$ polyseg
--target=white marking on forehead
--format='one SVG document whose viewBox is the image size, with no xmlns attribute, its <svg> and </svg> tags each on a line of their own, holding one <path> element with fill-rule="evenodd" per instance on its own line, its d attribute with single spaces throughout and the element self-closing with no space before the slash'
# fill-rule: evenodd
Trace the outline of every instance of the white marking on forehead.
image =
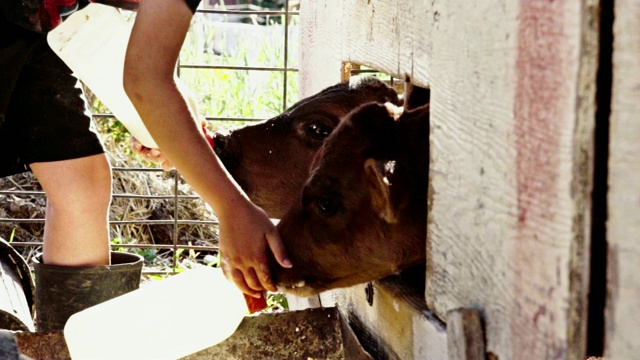
<svg viewBox="0 0 640 360">
<path fill-rule="evenodd" d="M 352 89 L 358 86 L 360 82 L 361 82 L 363 78 L 360 76 L 351 76 L 349 80 L 349 88 Z"/>
<path fill-rule="evenodd" d="M 398 120 L 403 113 L 404 109 L 403 107 L 399 107 L 389 102 L 385 102 L 385 106 L 390 116 L 396 121 Z"/>
<path fill-rule="evenodd" d="M 384 169 L 386 173 L 394 174 L 393 173 L 396 167 L 396 161 L 394 160 L 389 160 L 384 163 Z"/>
</svg>

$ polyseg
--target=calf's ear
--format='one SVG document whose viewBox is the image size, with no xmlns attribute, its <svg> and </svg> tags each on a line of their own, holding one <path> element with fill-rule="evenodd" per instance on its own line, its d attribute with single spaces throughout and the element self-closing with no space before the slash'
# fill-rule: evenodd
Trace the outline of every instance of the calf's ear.
<svg viewBox="0 0 640 360">
<path fill-rule="evenodd" d="M 365 176 L 368 183 L 371 196 L 373 210 L 377 212 L 380 217 L 389 223 L 397 223 L 398 221 L 397 215 L 392 207 L 391 200 L 390 185 L 385 175 L 384 162 L 370 158 L 365 160 L 364 169 L 365 167 Z"/>
<path fill-rule="evenodd" d="M 404 100 L 403 105 L 405 110 L 409 110 L 417 108 L 425 105 L 430 103 L 430 89 L 417 86 L 409 82 L 405 82 Z"/>
</svg>

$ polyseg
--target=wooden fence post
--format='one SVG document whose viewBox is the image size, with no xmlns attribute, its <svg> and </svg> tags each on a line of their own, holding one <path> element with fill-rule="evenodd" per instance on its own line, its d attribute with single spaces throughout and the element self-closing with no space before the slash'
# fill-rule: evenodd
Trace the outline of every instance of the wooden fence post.
<svg viewBox="0 0 640 360">
<path fill-rule="evenodd" d="M 447 312 L 447 326 L 448 352 L 449 360 L 486 360 L 484 334 L 480 312 L 474 309 L 456 309 Z"/>
</svg>

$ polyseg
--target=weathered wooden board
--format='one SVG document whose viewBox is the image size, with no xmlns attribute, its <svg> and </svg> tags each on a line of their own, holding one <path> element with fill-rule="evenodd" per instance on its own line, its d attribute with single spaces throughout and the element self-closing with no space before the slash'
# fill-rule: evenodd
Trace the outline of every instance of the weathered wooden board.
<svg viewBox="0 0 640 360">
<path fill-rule="evenodd" d="M 341 80 L 340 70 L 344 61 L 371 67 L 403 79 L 408 75 L 415 84 L 425 87 L 429 85 L 431 70 L 432 43 L 431 34 L 439 18 L 438 5 L 431 0 L 397 1 L 332 0 L 328 1 L 309 0 L 301 2 L 300 15 L 302 24 L 301 31 L 301 53 L 300 86 L 301 96 L 309 96 Z"/>
<path fill-rule="evenodd" d="M 302 32 L 301 79 L 302 96 L 307 96 L 340 80 L 343 62 L 363 64 L 432 89 L 430 206 L 428 238 L 427 304 L 443 320 L 448 310 L 466 306 L 482 309 L 486 326 L 487 350 L 503 359 L 536 358 L 583 358 L 585 345 L 586 303 L 589 276 L 588 261 L 590 238 L 590 195 L 592 178 L 595 76 L 598 47 L 597 0 L 543 2 L 494 0 L 469 1 L 459 0 L 396 1 L 392 0 L 306 0 L 301 7 Z"/>
<path fill-rule="evenodd" d="M 322 299 L 324 305 L 337 304 L 358 337 L 363 347 L 376 359 L 395 359 L 399 360 L 418 359 L 429 359 L 438 360 L 447 358 L 447 333 L 443 323 L 428 310 L 422 296 L 414 291 L 396 276 L 391 276 L 369 285 L 363 284 L 346 289 L 323 294 Z"/>
<path fill-rule="evenodd" d="M 505 359 L 538 358 L 543 359 L 584 358 L 590 234 L 590 198 L 593 157 L 594 102 L 598 33 L 595 5 L 584 1 L 520 2 L 518 7 L 509 6 L 514 2 L 483 1 L 472 8 L 465 3 L 451 4 L 441 15 L 452 22 L 441 22 L 442 37 L 435 35 L 432 93 L 433 105 L 432 152 L 432 206 L 430 214 L 427 301 L 438 314 L 457 306 L 480 306 L 483 310 L 487 328 L 487 350 Z"/>
<path fill-rule="evenodd" d="M 483 330 L 481 316 L 478 310 L 468 309 L 454 309 L 447 312 L 447 326 L 448 350 L 449 360 L 486 360 L 486 354 Z"/>
<path fill-rule="evenodd" d="M 608 219 L 607 227 L 608 255 L 608 292 L 606 318 L 605 359 L 637 358 L 640 353 L 640 280 L 640 180 L 640 2 L 633 0 L 616 0 L 614 9 L 613 78 L 610 125 Z"/>
</svg>

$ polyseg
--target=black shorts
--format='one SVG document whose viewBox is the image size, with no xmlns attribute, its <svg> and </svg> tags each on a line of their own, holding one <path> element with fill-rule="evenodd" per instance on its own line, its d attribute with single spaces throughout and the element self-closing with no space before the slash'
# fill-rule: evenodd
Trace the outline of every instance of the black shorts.
<svg viewBox="0 0 640 360">
<path fill-rule="evenodd" d="M 17 28 L 7 33 L 12 39 L 0 45 L 0 80 L 3 84 L 0 88 L 0 177 L 11 175 L 29 170 L 28 165 L 35 162 L 47 162 L 74 159 L 103 153 L 104 149 L 94 126 L 78 81 L 69 69 L 48 46 L 45 36 Z"/>
</svg>

